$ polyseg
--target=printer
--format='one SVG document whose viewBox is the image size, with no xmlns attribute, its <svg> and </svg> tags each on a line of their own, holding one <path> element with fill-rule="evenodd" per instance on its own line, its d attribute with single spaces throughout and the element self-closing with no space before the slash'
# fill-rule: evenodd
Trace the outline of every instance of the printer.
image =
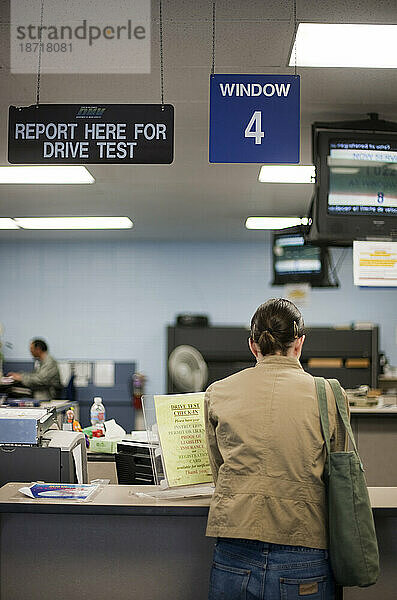
<svg viewBox="0 0 397 600">
<path fill-rule="evenodd" d="M 58 430 L 55 409 L 6 407 L 0 407 L 0 485 L 13 481 L 21 482 L 40 481 L 55 483 L 87 483 L 88 479 L 87 470 L 87 457 L 84 433 L 78 432 Z"/>
</svg>

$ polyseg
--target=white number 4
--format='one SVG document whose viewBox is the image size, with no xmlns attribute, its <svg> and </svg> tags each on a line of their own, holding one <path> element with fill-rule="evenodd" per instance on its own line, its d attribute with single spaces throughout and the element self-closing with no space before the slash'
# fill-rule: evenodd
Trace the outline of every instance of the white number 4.
<svg viewBox="0 0 397 600">
<path fill-rule="evenodd" d="M 255 144 L 261 144 L 263 140 L 261 139 L 265 137 L 265 133 L 261 130 L 261 111 L 255 111 L 252 116 L 245 130 L 244 136 L 247 138 L 255 138 Z"/>
</svg>

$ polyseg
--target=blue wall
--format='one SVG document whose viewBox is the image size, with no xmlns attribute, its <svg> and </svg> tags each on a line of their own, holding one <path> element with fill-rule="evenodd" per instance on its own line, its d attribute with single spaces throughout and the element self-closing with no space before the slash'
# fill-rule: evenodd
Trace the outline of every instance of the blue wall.
<svg viewBox="0 0 397 600">
<path fill-rule="evenodd" d="M 247 325 L 256 307 L 267 298 L 282 295 L 282 288 L 271 286 L 270 243 L 55 243 L 0 243 L 0 320 L 6 328 L 4 339 L 14 344 L 12 350 L 5 349 L 8 359 L 25 359 L 29 357 L 28 340 L 35 336 L 45 337 L 54 356 L 62 358 L 137 360 L 138 368 L 148 376 L 147 393 L 162 393 L 165 389 L 166 325 L 174 323 L 175 315 L 182 312 L 208 313 L 213 325 Z M 397 289 L 360 289 L 353 286 L 351 249 L 347 249 L 339 274 L 341 289 L 312 290 L 311 303 L 304 311 L 306 324 L 311 325 L 348 323 L 355 320 L 378 322 L 382 328 L 380 346 L 388 355 L 392 364 L 397 364 L 396 328 L 397 324 Z M 342 251 L 334 248 L 333 255 L 336 260 Z"/>
</svg>

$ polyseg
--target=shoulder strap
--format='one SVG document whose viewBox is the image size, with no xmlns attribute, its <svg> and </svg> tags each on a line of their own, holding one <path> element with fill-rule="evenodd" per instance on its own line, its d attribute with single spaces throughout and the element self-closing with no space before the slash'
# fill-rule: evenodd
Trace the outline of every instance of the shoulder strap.
<svg viewBox="0 0 397 600">
<path fill-rule="evenodd" d="M 331 452 L 330 443 L 329 423 L 327 397 L 326 394 L 325 382 L 324 378 L 320 377 L 314 377 L 317 395 L 317 399 L 319 408 L 320 419 L 325 443 L 327 452 L 328 469 L 330 473 L 331 468 L 330 457 Z"/>
<path fill-rule="evenodd" d="M 336 404 L 337 409 L 340 415 L 349 438 L 355 453 L 359 459 L 361 469 L 364 470 L 361 460 L 359 456 L 356 444 L 353 433 L 348 416 L 345 398 L 342 391 L 339 381 L 335 379 L 330 379 L 328 381 L 332 389 Z"/>
</svg>

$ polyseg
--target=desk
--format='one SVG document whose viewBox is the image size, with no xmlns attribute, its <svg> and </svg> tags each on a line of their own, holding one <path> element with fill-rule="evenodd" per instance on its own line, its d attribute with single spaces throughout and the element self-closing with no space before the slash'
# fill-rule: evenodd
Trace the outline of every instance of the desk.
<svg viewBox="0 0 397 600">
<path fill-rule="evenodd" d="M 108 486 L 92 502 L 84 504 L 49 501 L 31 502 L 28 498 L 18 501 L 12 500 L 21 484 L 8 484 L 0 489 L 1 534 L 0 543 L 0 600 L 42 600 L 88 598 L 99 600 L 118 598 L 150 600 L 206 600 L 214 540 L 204 537 L 209 498 L 187 501 L 163 502 L 150 499 L 144 500 L 133 495 L 134 491 L 147 491 L 148 486 Z"/>
<path fill-rule="evenodd" d="M 109 484 L 118 484 L 115 460 L 115 454 L 102 454 L 94 453 L 87 451 L 87 458 L 88 480 L 89 482 L 95 479 L 109 479 Z"/>
<path fill-rule="evenodd" d="M 62 429 L 63 422 L 66 411 L 72 406 L 74 410 L 74 415 L 75 419 L 79 421 L 79 406 L 78 402 L 72 402 L 64 399 L 60 400 L 42 401 L 40 403 L 40 408 L 50 409 L 55 408 L 57 417 L 58 426 Z"/>
<path fill-rule="evenodd" d="M 45 600 L 93 597 L 97 600 L 108 600 L 113 597 L 152 600 L 206 600 L 214 540 L 205 536 L 205 530 L 209 498 L 167 501 L 136 497 L 135 491 L 149 492 L 152 486 L 106 486 L 100 494 L 87 504 L 47 499 L 38 502 L 27 498 L 17 498 L 20 484 L 10 483 L 0 489 L 1 540 L 0 594 L 1 600 L 14 600 L 27 597 L 31 600 Z M 380 544 L 382 574 L 377 585 L 366 589 L 345 589 L 344 600 L 394 600 L 397 587 L 397 576 L 395 572 L 395 557 L 397 550 L 397 488 L 369 488 Z M 94 592 L 85 592 L 95 578 L 95 573 L 100 573 L 100 582 L 92 583 Z"/>
<path fill-rule="evenodd" d="M 365 408 L 351 407 L 351 424 L 358 447 L 359 453 L 364 465 L 367 485 L 374 487 L 397 486 L 397 464 L 396 460 L 397 436 L 397 407 L 381 408 Z"/>
</svg>

